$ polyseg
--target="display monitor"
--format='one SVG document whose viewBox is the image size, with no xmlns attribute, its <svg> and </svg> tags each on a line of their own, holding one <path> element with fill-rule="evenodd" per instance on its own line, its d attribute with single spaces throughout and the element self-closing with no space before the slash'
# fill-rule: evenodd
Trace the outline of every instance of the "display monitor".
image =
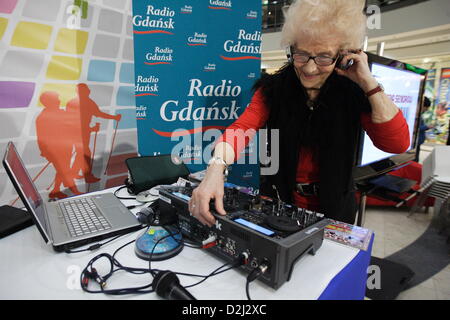
<svg viewBox="0 0 450 320">
<path fill-rule="evenodd" d="M 362 130 L 361 134 L 354 176 L 356 180 L 373 177 L 384 173 L 415 159 L 417 135 L 422 98 L 424 90 L 424 81 L 427 71 L 402 62 L 368 53 L 370 66 L 372 73 L 378 82 L 382 84 L 386 93 L 402 112 L 407 122 L 410 133 L 410 145 L 408 150 L 402 154 L 393 154 L 385 152 L 377 148 L 372 142 L 366 133 Z"/>
</svg>

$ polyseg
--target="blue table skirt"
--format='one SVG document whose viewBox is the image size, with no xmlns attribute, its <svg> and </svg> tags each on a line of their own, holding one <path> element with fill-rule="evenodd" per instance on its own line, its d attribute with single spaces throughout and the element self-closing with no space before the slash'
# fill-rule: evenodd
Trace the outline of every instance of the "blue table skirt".
<svg viewBox="0 0 450 320">
<path fill-rule="evenodd" d="M 321 295 L 320 295 L 319 300 L 363 300 L 365 296 L 367 279 L 368 275 L 366 270 L 369 266 L 371 258 L 372 247 L 374 239 L 374 234 L 373 234 L 367 251 L 360 250 L 360 251 L 355 257 L 340 273 L 335 276 Z"/>
</svg>

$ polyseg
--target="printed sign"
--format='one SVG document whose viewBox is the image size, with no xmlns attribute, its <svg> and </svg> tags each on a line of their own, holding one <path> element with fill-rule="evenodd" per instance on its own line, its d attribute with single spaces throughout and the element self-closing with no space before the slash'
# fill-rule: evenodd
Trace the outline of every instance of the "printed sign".
<svg viewBox="0 0 450 320">
<path fill-rule="evenodd" d="M 139 151 L 140 155 L 176 154 L 182 158 L 192 172 L 203 170 L 211 155 L 215 142 L 225 128 L 235 121 L 244 111 L 251 99 L 253 82 L 259 77 L 261 57 L 261 4 L 259 0 L 236 1 L 202 0 L 196 2 L 181 0 L 151 1 L 133 0 L 133 15 L 135 58 L 135 79 L 136 113 Z M 230 173 L 229 180 L 239 185 L 259 187 L 259 166 L 255 160 L 251 165 L 247 160 L 245 164 L 234 164 Z M 247 154 L 257 152 L 256 144 L 254 140 L 243 152 Z"/>
</svg>

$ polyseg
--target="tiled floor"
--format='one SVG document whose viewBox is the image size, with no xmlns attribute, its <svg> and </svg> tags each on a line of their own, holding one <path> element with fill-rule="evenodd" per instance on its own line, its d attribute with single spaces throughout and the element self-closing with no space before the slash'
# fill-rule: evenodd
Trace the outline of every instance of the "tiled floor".
<svg viewBox="0 0 450 320">
<path fill-rule="evenodd" d="M 384 258 L 398 251 L 412 243 L 425 232 L 429 226 L 435 211 L 431 207 L 428 213 L 416 213 L 412 217 L 408 217 L 409 213 L 407 209 L 401 209 L 390 207 L 367 207 L 366 212 L 364 227 L 375 231 L 375 239 L 372 252 L 373 256 Z M 397 298 L 399 300 L 450 300 L 450 265 L 446 265 L 448 266 L 440 272 L 429 279 L 408 290 L 401 292 Z"/>
</svg>

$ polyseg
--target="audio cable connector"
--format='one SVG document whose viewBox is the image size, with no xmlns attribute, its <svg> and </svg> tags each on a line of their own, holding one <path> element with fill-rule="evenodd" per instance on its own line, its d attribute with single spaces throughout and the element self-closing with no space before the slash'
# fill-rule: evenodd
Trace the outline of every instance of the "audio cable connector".
<svg viewBox="0 0 450 320">
<path fill-rule="evenodd" d="M 269 268 L 269 264 L 267 260 L 263 261 L 263 262 L 253 269 L 247 277 L 246 286 L 246 293 L 248 300 L 251 300 L 249 292 L 249 284 L 260 277 L 265 273 L 267 272 Z"/>
<path fill-rule="evenodd" d="M 247 279 L 248 282 L 251 282 L 255 280 L 261 276 L 268 270 L 269 266 L 267 262 L 262 262 L 262 263 L 252 270 L 248 276 Z"/>
</svg>

